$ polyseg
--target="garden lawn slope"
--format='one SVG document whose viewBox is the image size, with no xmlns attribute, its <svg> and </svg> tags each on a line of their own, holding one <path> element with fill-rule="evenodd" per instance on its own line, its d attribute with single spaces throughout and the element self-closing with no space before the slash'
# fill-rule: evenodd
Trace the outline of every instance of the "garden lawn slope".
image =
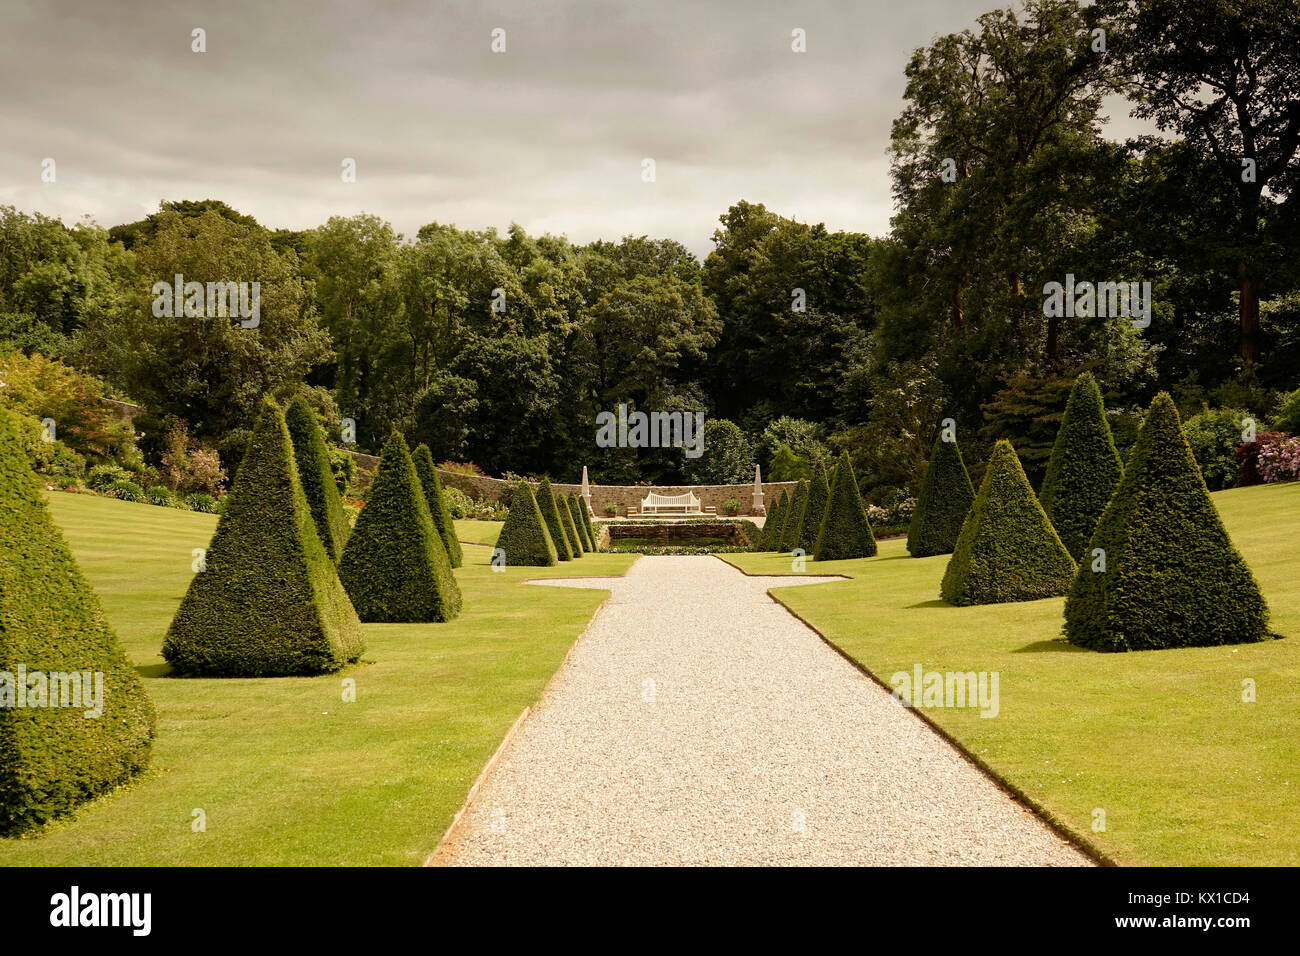
<svg viewBox="0 0 1300 956">
<path fill-rule="evenodd" d="M 887 684 L 897 671 L 999 672 L 1000 711 L 994 719 L 980 718 L 976 709 L 925 709 L 924 714 L 1059 822 L 1122 865 L 1300 865 L 1300 597 L 1300 537 L 1295 534 L 1295 515 L 1300 512 L 1300 483 L 1232 489 L 1212 495 L 1231 537 L 1254 572 L 1272 609 L 1271 628 L 1287 638 L 1243 645 L 1100 654 L 1070 646 L 1061 635 L 1064 598 L 963 608 L 947 606 L 935 597 L 948 557 L 908 558 L 902 539 L 883 542 L 877 558 L 818 563 L 815 572 L 853 575 L 853 583 L 774 590 L 772 595 Z M 788 557 L 759 554 L 728 554 L 725 559 L 751 574 L 789 574 Z M 1242 681 L 1255 680 L 1258 702 L 1242 702 Z M 1104 809 L 1106 832 L 1092 833 L 1093 810 Z"/>
<path fill-rule="evenodd" d="M 480 771 L 524 706 L 532 705 L 605 596 L 605 592 L 562 588 L 540 590 L 521 583 L 524 579 L 572 574 L 572 567 L 489 570 L 489 548 L 466 546 L 465 567 L 456 571 L 467 609 L 450 624 L 364 624 L 366 647 L 361 663 L 322 677 L 247 679 L 170 678 L 159 654 L 163 636 L 190 579 L 191 549 L 208 545 L 217 517 L 101 498 L 57 493 L 48 496 L 50 507 L 86 577 L 96 589 L 128 656 L 142 673 L 159 715 L 151 769 L 132 784 L 84 807 L 37 838 L 0 840 L 0 865 L 420 865 L 434 847 Z M 583 564 L 582 575 L 622 574 L 635 557 L 600 553 Z M 356 680 L 356 703 L 342 702 L 342 680 Z M 206 813 L 206 832 L 191 832 L 193 808 Z"/>
</svg>

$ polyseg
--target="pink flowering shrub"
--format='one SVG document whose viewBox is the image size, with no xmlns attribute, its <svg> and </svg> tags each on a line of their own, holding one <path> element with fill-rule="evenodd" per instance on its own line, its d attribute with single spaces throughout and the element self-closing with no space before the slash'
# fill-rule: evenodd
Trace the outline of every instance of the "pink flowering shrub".
<svg viewBox="0 0 1300 956">
<path fill-rule="evenodd" d="M 1258 470 L 1264 481 L 1269 483 L 1295 480 L 1300 479 L 1300 438 L 1288 438 L 1270 443 L 1260 449 L 1258 459 Z"/>
</svg>

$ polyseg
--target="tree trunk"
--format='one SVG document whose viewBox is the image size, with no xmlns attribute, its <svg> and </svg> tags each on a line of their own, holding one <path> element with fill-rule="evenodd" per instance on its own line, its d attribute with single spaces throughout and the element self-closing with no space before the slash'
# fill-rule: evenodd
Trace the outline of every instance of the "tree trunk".
<svg viewBox="0 0 1300 956">
<path fill-rule="evenodd" d="M 1239 273 L 1241 277 L 1239 312 L 1240 310 L 1241 356 L 1248 367 L 1256 365 L 1259 359 L 1259 296 L 1257 280 L 1249 273 L 1249 265 L 1244 261 L 1239 264 Z"/>
</svg>

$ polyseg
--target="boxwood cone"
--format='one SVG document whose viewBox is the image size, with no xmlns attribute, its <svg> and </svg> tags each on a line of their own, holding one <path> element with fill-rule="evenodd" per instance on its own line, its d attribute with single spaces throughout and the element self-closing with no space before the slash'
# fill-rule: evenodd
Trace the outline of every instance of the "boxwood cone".
<svg viewBox="0 0 1300 956">
<path fill-rule="evenodd" d="M 1092 374 L 1084 373 L 1078 377 L 1068 399 L 1061 426 L 1056 437 L 1039 496 L 1041 503 L 1066 547 L 1076 561 L 1081 561 L 1097 524 L 1123 477 L 1123 468 L 1107 421 L 1101 392 Z"/>
<path fill-rule="evenodd" d="M 457 536 L 455 527 L 430 450 L 426 445 L 420 444 L 413 455 L 417 476 L 420 481 L 435 527 L 438 532 L 452 568 L 460 568 L 463 563 L 463 553 Z"/>
<path fill-rule="evenodd" d="M 60 531 L 52 521 L 19 437 L 19 426 L 9 412 L 0 408 L 0 673 L 0 773 L 0 837 L 37 828 L 133 777 L 148 766 L 156 722 L 152 703 L 108 622 L 96 594 L 80 572 Z M 75 674 L 81 681 L 81 706 L 32 706 L 36 694 L 62 696 L 62 676 L 58 688 L 51 686 L 51 675 Z M 103 708 L 97 717 L 87 717 L 97 706 Z M 44 682 L 31 683 L 38 673 Z"/>
<path fill-rule="evenodd" d="M 941 434 L 935 441 L 909 528 L 907 548 L 912 557 L 924 557 L 950 553 L 954 550 L 966 516 L 974 500 L 975 494 L 956 440 L 946 441 Z"/>
<path fill-rule="evenodd" d="M 783 490 L 769 513 L 761 530 L 760 550 L 767 551 L 779 551 L 779 541 L 782 530 L 782 522 L 787 510 L 788 500 L 787 492 Z"/>
<path fill-rule="evenodd" d="M 183 674 L 214 676 L 265 676 L 314 674 L 336 670 L 358 657 L 364 648 L 360 621 L 321 542 L 299 476 L 287 427 L 278 405 L 266 398 L 205 557 L 206 569 L 196 572 L 163 643 L 162 656 Z"/>
<path fill-rule="evenodd" d="M 1120 651 L 1257 642 L 1267 638 L 1268 609 L 1257 582 L 1227 535 L 1181 427 L 1177 410 L 1169 394 L 1161 392 L 1153 402 L 1142 425 L 1119 488 L 1102 517 L 1070 589 L 1065 608 L 1065 632 L 1071 643 L 1096 650 Z"/>
<path fill-rule="evenodd" d="M 557 507 L 560 513 L 561 521 L 575 558 L 582 557 L 585 551 L 567 499 L 564 495 L 556 495 Z"/>
<path fill-rule="evenodd" d="M 954 552 L 948 564 L 941 585 L 941 598 L 951 604 L 970 605 L 1032 600 L 1065 594 L 1076 567 L 1034 494 L 1012 445 L 1004 439 L 996 443 L 978 493 L 964 523 Z"/>
<path fill-rule="evenodd" d="M 342 499 L 330 465 L 329 455 L 323 432 L 309 403 L 299 395 L 291 401 L 285 410 L 285 419 L 292 443 L 299 477 L 321 540 L 332 561 L 337 562 L 341 557 L 351 529 L 343 509 Z"/>
<path fill-rule="evenodd" d="M 809 484 L 808 496 L 798 539 L 796 546 L 804 551 L 807 556 L 815 553 L 816 541 L 829 497 L 829 486 L 824 465 L 819 461 L 815 466 L 813 476 Z"/>
<path fill-rule="evenodd" d="M 539 504 L 530 485 L 524 481 L 519 481 L 512 490 L 509 511 L 494 547 L 503 551 L 506 566 L 552 566 L 558 563 L 557 549 L 543 518 Z"/>
<path fill-rule="evenodd" d="M 444 622 L 460 614 L 462 598 L 442 540 L 435 526 L 409 450 L 403 436 L 395 431 L 384 447 L 378 469 L 339 566 L 339 574 L 363 622 Z"/>
<path fill-rule="evenodd" d="M 571 494 L 565 499 L 576 529 L 579 540 L 585 552 L 591 552 L 595 550 L 593 542 L 589 534 L 584 518 L 585 507 L 576 495 Z"/>
<path fill-rule="evenodd" d="M 849 457 L 846 451 L 841 455 L 829 493 L 827 507 L 819 530 L 814 559 L 819 561 L 867 557 L 877 554 L 877 545 L 869 523 Z"/>
<path fill-rule="evenodd" d="M 543 477 L 536 492 L 536 499 L 560 561 L 568 561 L 573 559 L 573 549 L 563 525 L 554 491 L 548 479 Z"/>
<path fill-rule="evenodd" d="M 792 552 L 798 544 L 805 516 L 805 512 L 809 494 L 809 485 L 807 479 L 800 479 L 796 487 L 789 513 L 784 523 L 779 550 L 783 552 Z"/>
</svg>

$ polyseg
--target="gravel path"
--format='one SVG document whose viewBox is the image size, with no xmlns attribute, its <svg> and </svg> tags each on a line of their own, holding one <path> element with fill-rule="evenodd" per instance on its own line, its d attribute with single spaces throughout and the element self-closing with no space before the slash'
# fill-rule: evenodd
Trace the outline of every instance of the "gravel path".
<svg viewBox="0 0 1300 956">
<path fill-rule="evenodd" d="M 561 579 L 540 583 L 613 591 L 536 708 L 524 722 L 433 863 L 466 865 L 643 864 L 1087 865 L 1086 861 L 875 683 L 867 679 L 765 593 L 768 588 L 837 580 L 823 577 L 747 577 L 715 557 L 642 557 L 624 578 Z"/>
</svg>

